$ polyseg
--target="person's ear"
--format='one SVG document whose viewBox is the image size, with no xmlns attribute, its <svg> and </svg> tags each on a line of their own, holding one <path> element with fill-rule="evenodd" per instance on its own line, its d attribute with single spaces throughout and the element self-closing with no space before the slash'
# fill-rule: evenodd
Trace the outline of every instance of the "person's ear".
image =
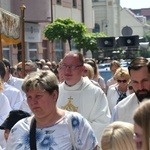
<svg viewBox="0 0 150 150">
<path fill-rule="evenodd" d="M 8 72 L 10 72 L 10 68 L 8 66 L 6 67 Z"/>
<path fill-rule="evenodd" d="M 56 90 L 54 90 L 52 94 L 54 100 L 57 101 L 58 97 L 58 91 Z"/>
<path fill-rule="evenodd" d="M 82 69 L 83 72 L 86 68 L 83 64 Z"/>
</svg>

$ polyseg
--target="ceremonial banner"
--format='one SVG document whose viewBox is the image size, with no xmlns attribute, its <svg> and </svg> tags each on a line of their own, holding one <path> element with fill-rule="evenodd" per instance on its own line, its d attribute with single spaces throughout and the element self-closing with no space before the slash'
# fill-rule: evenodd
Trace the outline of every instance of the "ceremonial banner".
<svg viewBox="0 0 150 150">
<path fill-rule="evenodd" d="M 20 17 L 5 10 L 1 8 L 0 9 L 0 27 L 1 37 L 1 41 L 2 45 L 16 44 L 20 43 Z"/>
</svg>

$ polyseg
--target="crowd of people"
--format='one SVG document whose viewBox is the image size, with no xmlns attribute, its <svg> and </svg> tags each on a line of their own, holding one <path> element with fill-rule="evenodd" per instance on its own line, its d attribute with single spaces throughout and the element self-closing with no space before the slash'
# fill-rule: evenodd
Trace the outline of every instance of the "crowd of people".
<svg viewBox="0 0 150 150">
<path fill-rule="evenodd" d="M 20 62 L 14 66 L 11 66 L 10 62 L 6 59 L 0 60 L 0 103 L 1 107 L 0 114 L 0 149 L 7 150 L 15 149 L 20 150 L 24 149 L 29 150 L 43 149 L 64 150 L 108 150 L 112 149 L 119 150 L 149 150 L 150 148 L 150 95 L 150 62 L 146 58 L 140 57 L 134 58 L 130 63 L 128 68 L 122 68 L 118 60 L 113 60 L 110 66 L 113 76 L 106 83 L 99 73 L 98 70 L 96 60 L 89 58 L 84 58 L 82 53 L 75 51 L 69 51 L 59 63 L 47 61 L 42 59 L 37 62 L 29 61 L 25 62 L 25 77 L 23 76 L 22 63 Z"/>
</svg>

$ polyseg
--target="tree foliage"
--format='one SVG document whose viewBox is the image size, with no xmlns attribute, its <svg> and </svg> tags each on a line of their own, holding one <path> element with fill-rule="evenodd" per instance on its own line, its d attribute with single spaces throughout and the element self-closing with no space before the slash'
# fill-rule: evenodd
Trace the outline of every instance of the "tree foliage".
<svg viewBox="0 0 150 150">
<path fill-rule="evenodd" d="M 70 48 L 71 51 L 71 40 L 75 41 L 76 45 L 77 50 L 84 49 L 85 51 L 90 50 L 93 52 L 94 50 L 98 50 L 97 43 L 97 38 L 99 37 L 103 37 L 107 36 L 103 33 L 92 33 L 88 32 L 86 26 L 82 23 L 75 22 L 73 19 L 69 18 L 64 19 L 60 18 L 57 18 L 53 23 L 49 24 L 45 27 L 43 32 L 44 32 L 45 37 L 49 40 L 53 41 L 57 39 L 61 40 L 64 42 L 68 41 Z"/>
<path fill-rule="evenodd" d="M 76 44 L 76 48 L 78 49 L 82 49 L 81 48 L 87 51 L 90 50 L 93 52 L 95 49 L 95 51 L 99 49 L 97 45 L 97 38 L 100 37 L 105 37 L 107 36 L 103 33 L 85 33 L 83 36 L 76 39 L 75 40 Z"/>
<path fill-rule="evenodd" d="M 56 19 L 53 23 L 47 25 L 44 29 L 44 34 L 47 39 L 52 41 L 56 39 L 59 39 L 63 41 L 64 42 L 68 41 L 70 48 L 71 51 L 71 40 L 73 39 L 77 39 L 78 37 L 82 37 L 84 33 L 86 33 L 87 30 L 84 24 L 82 23 L 75 22 L 73 19 L 69 18 L 65 19 L 60 18 Z"/>
<path fill-rule="evenodd" d="M 145 34 L 144 38 L 145 38 L 147 42 L 150 42 L 150 30 L 148 30 Z"/>
</svg>

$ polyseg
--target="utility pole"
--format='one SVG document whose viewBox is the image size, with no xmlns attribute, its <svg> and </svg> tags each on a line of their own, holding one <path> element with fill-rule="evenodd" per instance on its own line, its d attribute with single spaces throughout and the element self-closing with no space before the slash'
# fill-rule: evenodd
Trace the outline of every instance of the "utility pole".
<svg viewBox="0 0 150 150">
<path fill-rule="evenodd" d="M 50 61 L 53 61 L 54 59 L 54 41 L 51 41 L 50 45 L 51 44 L 50 50 L 51 48 L 51 54 L 50 52 L 51 56 Z M 53 0 L 51 0 L 51 22 L 49 23 L 53 23 Z"/>
<path fill-rule="evenodd" d="M 22 34 L 21 32 L 22 37 L 21 38 L 22 52 L 22 69 L 23 73 L 22 71 L 23 77 L 25 77 L 25 33 L 24 35 L 25 31 L 24 27 L 25 29 L 24 24 L 25 24 L 24 21 L 24 14 L 26 7 L 23 2 L 22 0 L 22 5 L 20 6 L 21 14 L 21 30 Z"/>
</svg>

